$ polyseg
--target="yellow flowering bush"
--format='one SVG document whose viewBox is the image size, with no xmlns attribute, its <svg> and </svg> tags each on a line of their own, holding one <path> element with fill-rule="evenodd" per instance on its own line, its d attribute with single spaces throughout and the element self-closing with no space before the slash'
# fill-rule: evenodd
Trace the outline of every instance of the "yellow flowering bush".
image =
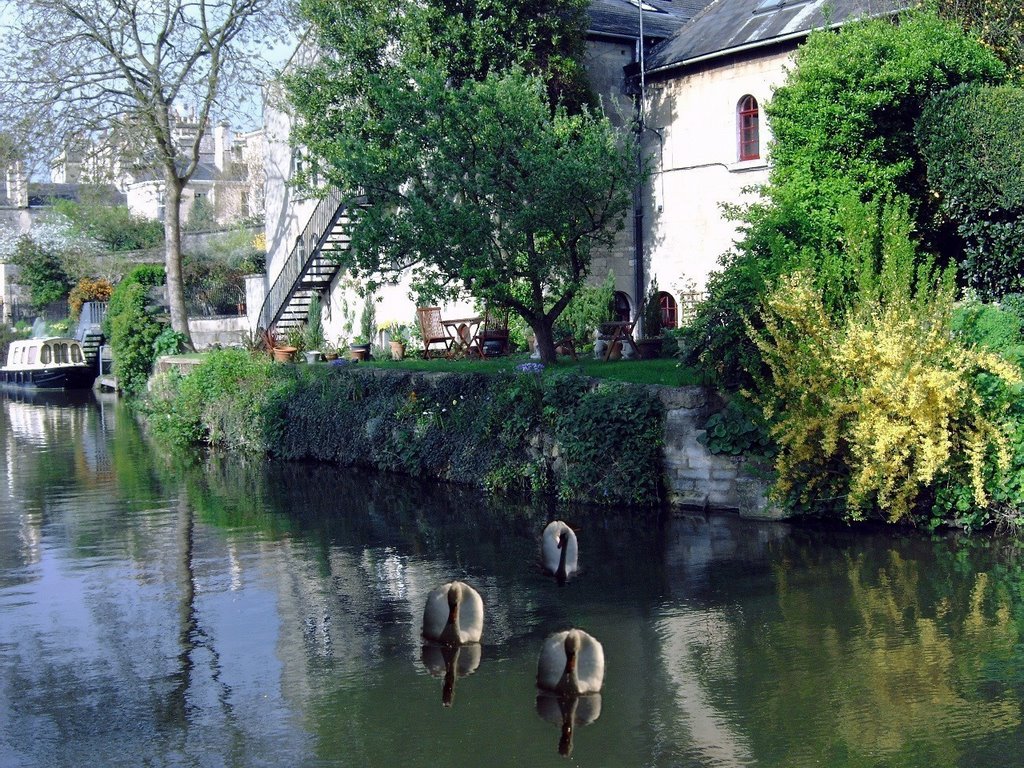
<svg viewBox="0 0 1024 768">
<path fill-rule="evenodd" d="M 983 508 L 990 500 L 988 488 L 993 474 L 1008 469 L 1010 424 L 1003 403 L 978 391 L 980 373 L 1008 387 L 1020 383 L 1019 371 L 994 353 L 962 345 L 951 333 L 953 290 L 950 282 L 935 284 L 926 269 L 917 283 L 921 290 L 867 290 L 846 317 L 830 318 L 811 275 L 802 272 L 788 276 L 768 296 L 762 312 L 764 330 L 748 329 L 770 372 L 770 381 L 763 382 L 759 399 L 778 445 L 776 495 L 801 512 L 837 512 L 850 519 L 861 519 L 876 508 L 892 523 L 928 510 L 937 485 L 953 478 L 970 486 L 974 503 Z"/>
</svg>

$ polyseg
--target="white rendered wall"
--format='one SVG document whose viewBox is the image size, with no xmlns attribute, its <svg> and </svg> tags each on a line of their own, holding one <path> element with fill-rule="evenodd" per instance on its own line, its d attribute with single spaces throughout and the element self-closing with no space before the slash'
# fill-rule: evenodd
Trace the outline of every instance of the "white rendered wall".
<svg viewBox="0 0 1024 768">
<path fill-rule="evenodd" d="M 746 204 L 757 199 L 755 194 L 745 193 L 744 188 L 765 183 L 768 178 L 767 149 L 771 134 L 763 111 L 775 86 L 783 81 L 790 54 L 778 53 L 740 61 L 723 59 L 719 65 L 707 67 L 679 77 L 664 77 L 647 83 L 645 150 L 650 155 L 654 171 L 645 198 L 645 251 L 649 275 L 656 275 L 661 289 L 677 297 L 692 284 L 702 291 L 710 272 L 717 269 L 719 256 L 731 248 L 737 235 L 736 225 L 722 216 L 722 204 Z M 749 94 L 757 99 L 760 111 L 760 160 L 739 162 L 737 107 L 741 98 Z"/>
</svg>

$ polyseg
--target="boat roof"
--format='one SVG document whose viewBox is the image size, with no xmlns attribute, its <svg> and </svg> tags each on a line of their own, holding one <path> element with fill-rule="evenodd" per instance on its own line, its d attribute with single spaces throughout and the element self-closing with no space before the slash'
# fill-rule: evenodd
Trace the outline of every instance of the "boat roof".
<svg viewBox="0 0 1024 768">
<path fill-rule="evenodd" d="M 59 342 L 62 343 L 71 343 L 80 344 L 79 340 L 69 337 L 50 336 L 48 337 L 41 337 L 11 341 L 11 346 L 18 345 L 31 345 L 35 344 Z"/>
</svg>

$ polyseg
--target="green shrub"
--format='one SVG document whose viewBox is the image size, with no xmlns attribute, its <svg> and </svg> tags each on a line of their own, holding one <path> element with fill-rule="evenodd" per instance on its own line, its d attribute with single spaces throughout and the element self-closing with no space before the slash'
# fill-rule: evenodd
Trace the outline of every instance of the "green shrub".
<svg viewBox="0 0 1024 768">
<path fill-rule="evenodd" d="M 77 202 L 66 200 L 59 200 L 54 203 L 54 208 L 71 222 L 73 230 L 84 236 L 97 240 L 111 251 L 118 252 L 141 250 L 158 247 L 163 243 L 164 235 L 162 222 L 133 215 L 126 205 L 113 205 L 100 201 Z"/>
<path fill-rule="evenodd" d="M 576 376 L 556 378 L 545 392 L 544 406 L 554 425 L 554 436 L 565 468 L 558 475 L 558 495 L 563 500 L 584 499 L 599 503 L 651 504 L 661 498 L 660 479 L 660 450 L 663 440 L 664 414 L 660 401 L 642 388 L 605 382 L 592 390 L 588 381 Z"/>
<path fill-rule="evenodd" d="M 745 397 L 737 395 L 730 398 L 724 407 L 710 416 L 705 425 L 705 435 L 699 439 L 712 454 L 738 456 L 765 456 L 774 454 L 774 445 L 768 432 L 768 427 L 760 410 Z"/>
<path fill-rule="evenodd" d="M 1024 261 L 1024 142 L 1024 89 L 1007 86 L 963 85 L 932 97 L 918 124 L 917 137 L 927 164 L 929 182 L 941 197 L 943 214 L 960 238 L 960 251 L 949 255 L 962 263 L 960 271 L 965 283 L 973 288 L 984 298 L 991 299 L 1024 289 L 1024 279 L 1021 274 Z"/>
<path fill-rule="evenodd" d="M 660 500 L 660 450 L 663 421 L 660 401 L 642 388 L 608 384 L 597 386 L 580 376 L 556 376 L 549 381 L 524 373 L 429 376 L 393 371 L 384 376 L 364 367 L 272 365 L 264 359 L 254 361 L 241 351 L 216 352 L 185 377 L 172 374 L 155 378 L 149 415 L 154 431 L 179 444 L 209 442 L 266 451 L 282 459 L 330 461 L 345 466 L 366 466 L 469 484 L 489 491 L 556 492 L 564 499 L 584 502 L 654 504 Z M 558 452 L 554 463 L 545 458 L 545 446 Z"/>
<path fill-rule="evenodd" d="M 114 362 L 114 373 L 122 390 L 129 396 L 135 396 L 144 391 L 156 357 L 154 343 L 163 330 L 163 325 L 154 316 L 149 304 L 149 291 L 152 286 L 163 283 L 163 268 L 143 265 L 133 270 L 123 281 L 116 286 L 111 296 L 105 321 L 105 332 L 110 340 Z"/>
<path fill-rule="evenodd" d="M 29 289 L 31 303 L 34 309 L 41 309 L 68 296 L 73 282 L 69 275 L 61 256 L 57 251 L 39 244 L 26 234 L 18 239 L 10 261 L 19 267 L 18 282 Z"/>
<path fill-rule="evenodd" d="M 149 420 L 155 434 L 177 445 L 216 444 L 248 452 L 267 452 L 268 446 L 264 429 L 264 417 L 275 386 L 270 359 L 263 355 L 253 355 L 243 350 L 220 350 L 209 353 L 186 377 L 175 371 L 155 377 L 147 404 Z"/>
</svg>

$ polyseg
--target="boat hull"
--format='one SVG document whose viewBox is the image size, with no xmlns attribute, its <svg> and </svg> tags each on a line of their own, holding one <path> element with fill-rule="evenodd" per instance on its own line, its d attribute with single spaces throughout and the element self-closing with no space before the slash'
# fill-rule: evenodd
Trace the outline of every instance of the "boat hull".
<svg viewBox="0 0 1024 768">
<path fill-rule="evenodd" d="M 97 375 L 94 365 L 84 366 L 73 365 L 19 370 L 6 368 L 0 369 L 0 385 L 38 389 L 65 390 L 91 389 Z"/>
</svg>

